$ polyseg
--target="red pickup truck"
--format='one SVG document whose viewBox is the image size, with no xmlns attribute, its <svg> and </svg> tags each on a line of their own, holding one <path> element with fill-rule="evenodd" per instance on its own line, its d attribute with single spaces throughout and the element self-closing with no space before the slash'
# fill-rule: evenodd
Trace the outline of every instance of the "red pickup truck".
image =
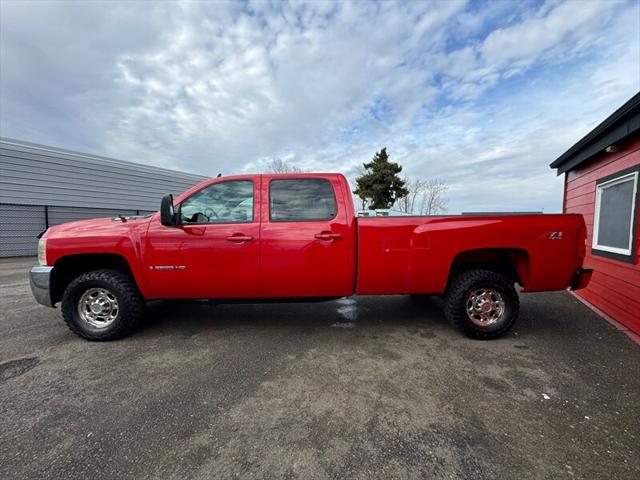
<svg viewBox="0 0 640 480">
<path fill-rule="evenodd" d="M 340 174 L 238 175 L 205 181 L 174 199 L 170 194 L 162 198 L 160 211 L 149 216 L 93 219 L 50 227 L 41 237 L 38 250 L 40 266 L 31 268 L 30 284 L 37 302 L 51 307 L 61 301 L 63 319 L 74 333 L 88 340 L 113 340 L 129 333 L 141 317 L 146 299 L 212 299 L 219 302 L 260 301 L 283 299 L 305 301 L 329 300 L 352 295 L 443 295 L 445 316 L 466 335 L 481 339 L 495 338 L 511 328 L 518 314 L 519 304 L 515 283 L 527 292 L 584 288 L 592 272 L 582 268 L 586 231 L 581 215 L 553 215 L 419 216 L 356 218 L 348 181 Z"/>
</svg>

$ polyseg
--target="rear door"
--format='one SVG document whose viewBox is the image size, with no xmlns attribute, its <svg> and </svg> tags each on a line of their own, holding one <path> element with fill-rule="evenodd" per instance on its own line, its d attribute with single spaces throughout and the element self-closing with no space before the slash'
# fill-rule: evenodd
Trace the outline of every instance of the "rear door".
<svg viewBox="0 0 640 480">
<path fill-rule="evenodd" d="M 300 297 L 338 297 L 352 294 L 353 281 L 351 264 L 350 233 L 345 211 L 343 193 L 338 177 L 331 175 L 320 176 L 306 175 L 300 176 L 262 175 L 262 193 L 263 203 L 260 239 L 261 277 L 262 296 L 275 298 Z"/>
</svg>

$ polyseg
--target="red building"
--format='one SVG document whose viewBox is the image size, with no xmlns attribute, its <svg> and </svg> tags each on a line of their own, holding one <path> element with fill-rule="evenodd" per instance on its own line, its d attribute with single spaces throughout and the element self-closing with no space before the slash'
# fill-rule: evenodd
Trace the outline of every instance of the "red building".
<svg viewBox="0 0 640 480">
<path fill-rule="evenodd" d="M 588 233 L 585 266 L 593 268 L 594 272 L 588 288 L 575 292 L 585 301 L 619 322 L 635 333 L 640 335 L 640 265 L 638 259 L 640 240 L 638 236 L 639 224 L 640 126 L 640 93 L 638 93 L 552 163 L 551 167 L 557 169 L 558 175 L 565 173 L 563 211 L 567 213 L 579 213 L 584 216 Z"/>
</svg>

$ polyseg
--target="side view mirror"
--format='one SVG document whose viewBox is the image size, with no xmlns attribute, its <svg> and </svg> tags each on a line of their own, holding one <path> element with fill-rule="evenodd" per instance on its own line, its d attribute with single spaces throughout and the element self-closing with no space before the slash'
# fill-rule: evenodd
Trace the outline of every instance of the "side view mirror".
<svg viewBox="0 0 640 480">
<path fill-rule="evenodd" d="M 171 227 L 176 226 L 177 222 L 173 202 L 173 196 L 170 194 L 166 194 L 168 195 L 163 196 L 161 202 L 160 214 L 161 218 L 161 224 L 165 226 L 169 226 Z"/>
</svg>

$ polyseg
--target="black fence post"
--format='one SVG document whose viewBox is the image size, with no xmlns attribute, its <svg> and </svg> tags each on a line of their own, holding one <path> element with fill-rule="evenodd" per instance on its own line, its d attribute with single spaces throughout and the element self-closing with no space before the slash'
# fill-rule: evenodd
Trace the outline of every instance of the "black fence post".
<svg viewBox="0 0 640 480">
<path fill-rule="evenodd" d="M 49 216 L 48 205 L 46 205 L 44 206 L 45 212 L 45 228 L 48 229 L 49 227 Z"/>
</svg>

